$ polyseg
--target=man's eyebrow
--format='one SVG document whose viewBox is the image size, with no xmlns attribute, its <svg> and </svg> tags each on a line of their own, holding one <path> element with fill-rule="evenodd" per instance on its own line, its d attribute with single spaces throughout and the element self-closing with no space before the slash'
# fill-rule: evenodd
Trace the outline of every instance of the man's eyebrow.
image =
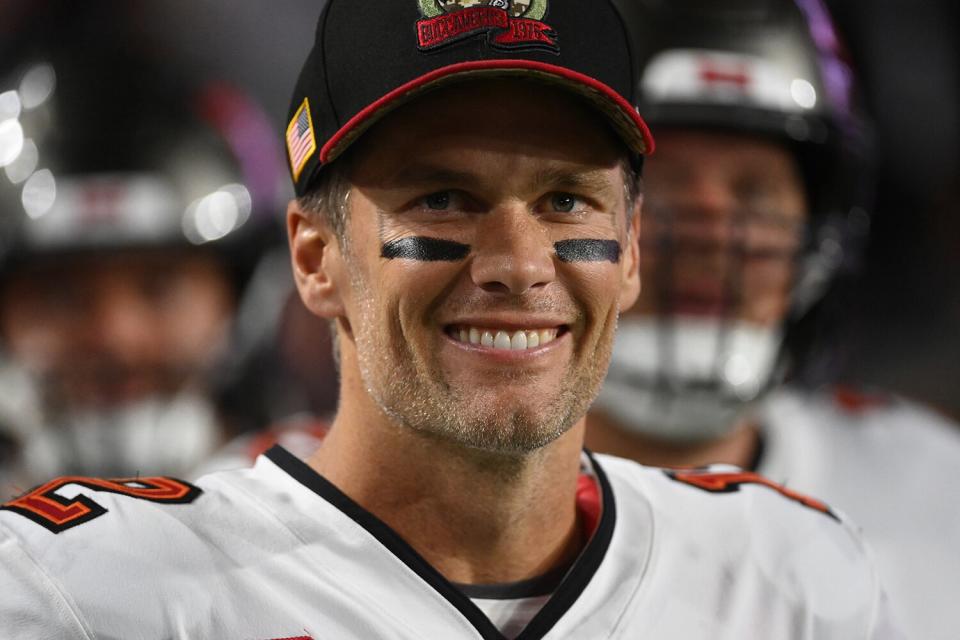
<svg viewBox="0 0 960 640">
<path fill-rule="evenodd" d="M 559 167 L 549 167 L 539 171 L 535 177 L 535 184 L 542 190 L 568 189 L 596 193 L 612 190 L 616 187 L 611 181 L 609 172 L 602 170 L 588 170 L 582 171 Z"/>
<path fill-rule="evenodd" d="M 447 167 L 412 161 L 393 173 L 382 177 L 381 184 L 390 187 L 399 187 L 409 185 L 455 185 L 468 186 L 479 182 L 479 177 L 469 172 L 453 170 Z"/>
</svg>

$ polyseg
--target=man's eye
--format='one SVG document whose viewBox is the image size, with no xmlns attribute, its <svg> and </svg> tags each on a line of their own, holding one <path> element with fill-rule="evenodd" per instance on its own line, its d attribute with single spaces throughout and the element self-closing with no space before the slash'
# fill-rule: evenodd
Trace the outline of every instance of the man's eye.
<svg viewBox="0 0 960 640">
<path fill-rule="evenodd" d="M 554 211 L 565 213 L 573 212 L 577 204 L 577 198 L 571 194 L 563 193 L 559 193 L 551 196 L 551 205 Z"/>
<path fill-rule="evenodd" d="M 427 195 L 423 200 L 424 205 L 431 210 L 445 210 L 449 208 L 451 203 L 451 194 L 448 190 Z"/>
</svg>

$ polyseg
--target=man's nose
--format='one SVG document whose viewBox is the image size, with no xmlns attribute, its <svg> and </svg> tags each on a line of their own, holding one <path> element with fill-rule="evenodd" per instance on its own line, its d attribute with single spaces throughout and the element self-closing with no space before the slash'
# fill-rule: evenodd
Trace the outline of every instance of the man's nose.
<svg viewBox="0 0 960 640">
<path fill-rule="evenodd" d="M 488 292 L 520 295 L 545 286 L 556 278 L 553 246 L 546 230 L 536 216 L 522 202 L 503 204 L 488 213 L 480 228 L 479 236 L 474 244 L 475 256 L 472 262 L 471 275 L 475 284 Z"/>
<path fill-rule="evenodd" d="M 699 210 L 702 214 L 712 216 L 729 216 L 735 208 L 736 198 L 732 190 L 723 180 L 701 177 L 690 181 L 685 190 L 683 201 L 689 208 Z"/>
</svg>

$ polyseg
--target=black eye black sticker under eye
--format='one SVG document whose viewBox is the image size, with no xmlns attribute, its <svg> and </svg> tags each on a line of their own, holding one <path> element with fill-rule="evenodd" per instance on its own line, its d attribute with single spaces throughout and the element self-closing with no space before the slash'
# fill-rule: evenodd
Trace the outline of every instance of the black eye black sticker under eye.
<svg viewBox="0 0 960 640">
<path fill-rule="evenodd" d="M 383 244 L 381 250 L 381 257 L 388 259 L 405 259 L 429 262 L 438 261 L 459 261 L 466 258 L 471 249 L 470 245 L 443 239 L 427 237 L 409 237 L 390 241 Z"/>
<path fill-rule="evenodd" d="M 388 259 L 407 259 L 427 262 L 440 261 L 460 261 L 467 257 L 471 249 L 470 245 L 443 239 L 417 236 L 393 240 L 382 244 L 381 257 Z M 617 264 L 620 260 L 621 248 L 619 243 L 613 240 L 574 239 L 555 243 L 554 247 L 558 258 L 563 262 L 596 262 L 607 261 Z"/>
<path fill-rule="evenodd" d="M 620 262 L 621 247 L 618 241 L 612 240 L 577 239 L 556 242 L 554 246 L 557 256 L 562 262 L 595 262 L 608 261 L 612 263 Z"/>
</svg>

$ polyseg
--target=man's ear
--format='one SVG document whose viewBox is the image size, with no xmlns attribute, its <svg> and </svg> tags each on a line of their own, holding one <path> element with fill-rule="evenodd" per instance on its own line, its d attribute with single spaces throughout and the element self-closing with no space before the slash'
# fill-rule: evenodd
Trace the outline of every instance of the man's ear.
<svg viewBox="0 0 960 640">
<path fill-rule="evenodd" d="M 620 312 L 626 311 L 635 303 L 641 290 L 640 267 L 640 252 L 639 243 L 642 201 L 642 196 L 638 196 L 633 205 L 632 215 L 628 216 L 626 240 L 622 257 L 623 276 L 620 297 Z"/>
<path fill-rule="evenodd" d="M 331 319 L 345 315 L 345 305 L 342 297 L 346 290 L 346 271 L 337 237 L 327 223 L 319 215 L 304 211 L 296 200 L 292 200 L 287 207 L 287 228 L 294 279 L 300 296 L 307 308 L 317 316 Z"/>
</svg>

